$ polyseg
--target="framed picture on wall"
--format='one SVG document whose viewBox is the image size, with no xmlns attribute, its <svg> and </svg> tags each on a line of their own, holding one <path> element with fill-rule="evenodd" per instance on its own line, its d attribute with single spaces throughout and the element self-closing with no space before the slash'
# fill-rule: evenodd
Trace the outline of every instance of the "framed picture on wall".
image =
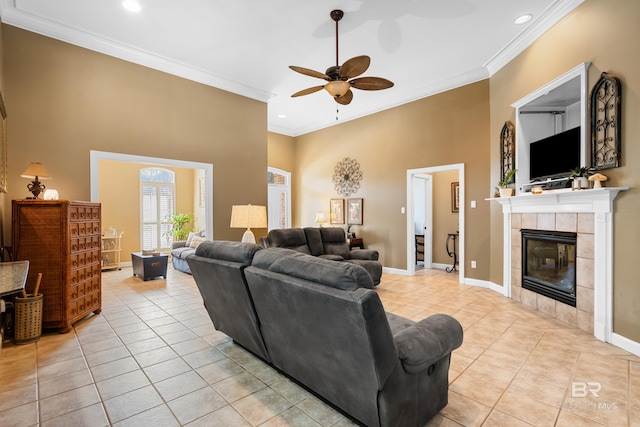
<svg viewBox="0 0 640 427">
<path fill-rule="evenodd" d="M 451 185 L 451 200 L 452 212 L 459 212 L 460 203 L 459 192 L 459 182 L 452 182 Z"/>
<path fill-rule="evenodd" d="M 330 199 L 330 224 L 344 224 L 344 199 Z"/>
<path fill-rule="evenodd" d="M 347 215 L 348 221 L 346 222 L 350 225 L 363 225 L 363 198 L 352 198 L 347 200 Z"/>
</svg>

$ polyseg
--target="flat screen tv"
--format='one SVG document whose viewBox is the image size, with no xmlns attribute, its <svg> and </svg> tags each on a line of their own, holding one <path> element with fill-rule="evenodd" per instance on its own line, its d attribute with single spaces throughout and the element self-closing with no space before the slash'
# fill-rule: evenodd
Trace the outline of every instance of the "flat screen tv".
<svg viewBox="0 0 640 427">
<path fill-rule="evenodd" d="M 530 180 L 533 181 L 551 178 L 557 178 L 569 176 L 572 170 L 581 166 L 581 151 L 580 126 L 531 143 L 530 146 Z"/>
</svg>

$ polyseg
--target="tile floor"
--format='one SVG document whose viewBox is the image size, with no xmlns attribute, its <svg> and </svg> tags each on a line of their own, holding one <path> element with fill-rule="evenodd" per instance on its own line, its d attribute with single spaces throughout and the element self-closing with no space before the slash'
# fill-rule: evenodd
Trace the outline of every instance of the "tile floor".
<svg viewBox="0 0 640 427">
<path fill-rule="evenodd" d="M 103 273 L 103 313 L 80 320 L 69 334 L 46 334 L 36 343 L 18 346 L 6 342 L 0 357 L 0 426 L 137 426 L 142 425 L 169 426 L 347 426 L 355 424 L 236 345 L 214 329 L 203 308 L 200 296 L 191 276 L 170 269 L 168 279 L 144 282 L 131 275 L 131 268 Z M 432 426 L 640 426 L 640 358 L 615 347 L 598 341 L 586 333 L 489 290 L 457 284 L 457 276 L 434 270 L 421 270 L 414 278 L 385 274 L 378 291 L 387 310 L 416 320 L 441 311 L 457 318 L 465 329 L 464 345 L 453 353 L 450 375 L 449 405 L 427 425 Z"/>
</svg>

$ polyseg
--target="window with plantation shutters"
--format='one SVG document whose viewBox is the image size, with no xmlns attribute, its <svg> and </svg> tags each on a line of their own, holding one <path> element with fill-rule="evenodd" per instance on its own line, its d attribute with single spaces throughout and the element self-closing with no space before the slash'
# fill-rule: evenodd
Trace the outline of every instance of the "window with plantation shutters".
<svg viewBox="0 0 640 427">
<path fill-rule="evenodd" d="M 170 218 L 175 212 L 175 173 L 169 170 L 160 168 L 145 168 L 140 170 L 141 218 L 141 240 L 143 249 L 169 249 L 172 243 L 171 230 Z"/>
</svg>

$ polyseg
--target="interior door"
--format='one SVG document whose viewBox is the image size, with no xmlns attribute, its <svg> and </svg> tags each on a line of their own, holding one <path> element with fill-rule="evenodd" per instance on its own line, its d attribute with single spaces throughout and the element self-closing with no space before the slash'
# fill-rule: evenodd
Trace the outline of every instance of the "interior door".
<svg viewBox="0 0 640 427">
<path fill-rule="evenodd" d="M 424 261 L 423 263 L 425 268 L 432 268 L 432 244 L 433 240 L 432 233 L 432 179 L 431 175 L 423 174 L 419 174 L 414 177 L 413 189 L 414 225 L 414 235 L 424 235 Z"/>
</svg>

